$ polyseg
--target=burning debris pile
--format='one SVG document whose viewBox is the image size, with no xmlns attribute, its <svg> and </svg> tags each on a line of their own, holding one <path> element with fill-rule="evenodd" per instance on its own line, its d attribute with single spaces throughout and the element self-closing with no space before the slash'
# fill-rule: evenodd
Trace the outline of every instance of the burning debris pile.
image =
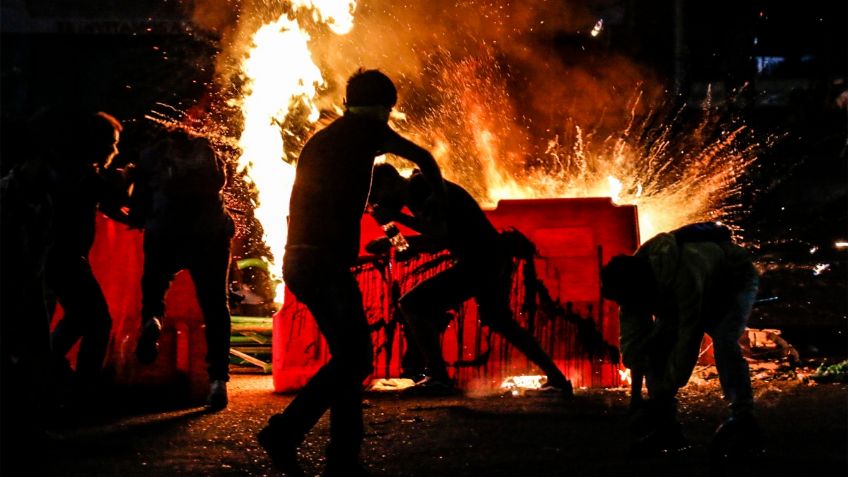
<svg viewBox="0 0 848 477">
<path fill-rule="evenodd" d="M 833 364 L 822 363 L 810 377 L 814 381 L 826 383 L 838 382 L 843 383 L 848 383 L 848 359 L 839 363 Z"/>
<path fill-rule="evenodd" d="M 207 117 L 226 126 L 205 127 L 236 145 L 238 167 L 254 192 L 254 214 L 262 226 L 272 270 L 278 270 L 285 241 L 285 221 L 297 152 L 321 119 L 342 113 L 344 80 L 359 67 L 378 67 L 398 81 L 402 99 L 392 125 L 431 149 L 448 178 L 470 190 L 482 204 L 494 205 L 499 199 L 610 196 L 617 202 L 639 205 L 642 239 L 692 221 L 711 220 L 737 221 L 742 213 L 739 197 L 761 144 L 746 125 L 709 104 L 700 105 L 693 121 L 689 107 L 674 107 L 654 76 L 625 58 L 607 54 L 603 61 L 584 64 L 550 54 L 557 31 L 585 31 L 587 40 L 603 34 L 602 23 L 581 5 L 553 5 L 543 1 L 501 3 L 484 1 L 462 4 L 440 1 L 296 1 L 272 3 L 257 0 L 241 2 L 238 15 L 221 15 L 226 9 L 214 1 L 196 2 L 194 16 L 199 25 L 222 32 L 216 87 Z"/>
</svg>

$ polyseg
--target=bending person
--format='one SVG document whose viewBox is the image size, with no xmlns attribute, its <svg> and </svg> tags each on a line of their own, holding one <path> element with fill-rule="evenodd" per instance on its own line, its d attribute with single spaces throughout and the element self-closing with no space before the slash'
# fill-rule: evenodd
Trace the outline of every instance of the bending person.
<svg viewBox="0 0 848 477">
<path fill-rule="evenodd" d="M 761 447 L 759 430 L 753 418 L 753 396 L 748 367 L 738 342 L 745 329 L 758 289 L 758 276 L 747 250 L 733 243 L 729 229 L 714 223 L 690 224 L 671 233 L 661 233 L 643 244 L 633 256 L 621 255 L 612 258 L 602 270 L 602 296 L 620 304 L 620 337 L 623 362 L 629 368 L 646 373 L 649 399 L 641 413 L 647 422 L 638 429 L 634 450 L 648 453 L 681 449 L 687 445 L 676 417 L 676 396 L 679 389 L 686 385 L 697 361 L 704 332 L 712 338 L 716 364 L 725 398 L 729 401 L 732 416 L 719 430 L 714 440 L 713 450 L 723 455 L 757 450 Z"/>
<path fill-rule="evenodd" d="M 472 297 L 476 300 L 481 322 L 500 335 L 542 369 L 547 376 L 545 390 L 559 391 L 566 396 L 573 395 L 572 385 L 530 332 L 514 320 L 510 305 L 510 291 L 512 284 L 512 258 L 505 250 L 499 234 L 475 200 L 462 187 L 445 180 L 449 207 L 442 218 L 431 210 L 431 188 L 419 172 L 406 179 L 390 164 L 379 164 L 375 169 L 371 195 L 372 213 L 379 222 L 396 221 L 422 234 L 407 238 L 412 250 L 435 252 L 447 249 L 456 263 L 452 267 L 418 284 L 400 299 L 400 307 L 411 329 L 414 342 L 424 359 L 426 376 L 413 389 L 413 393 L 451 393 L 453 386 L 442 353 L 440 338 L 444 314 Z M 385 238 L 369 243 L 368 251 L 379 252 L 389 248 Z M 400 211 L 406 206 L 414 215 L 406 215 Z"/>
</svg>

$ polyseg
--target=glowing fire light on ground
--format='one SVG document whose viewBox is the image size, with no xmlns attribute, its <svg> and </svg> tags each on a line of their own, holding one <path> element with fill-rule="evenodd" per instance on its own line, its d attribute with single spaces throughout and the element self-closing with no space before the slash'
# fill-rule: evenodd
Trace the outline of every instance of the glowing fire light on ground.
<svg viewBox="0 0 848 477">
<path fill-rule="evenodd" d="M 619 368 L 618 371 L 622 385 L 626 386 L 630 386 L 632 383 L 631 369 L 627 368 Z"/>
<path fill-rule="evenodd" d="M 319 87 L 325 84 L 321 71 L 314 63 L 308 44 L 311 36 L 295 21 L 284 14 L 275 21 L 264 25 L 252 36 L 253 47 L 242 65 L 242 74 L 245 81 L 240 105 L 243 117 L 243 127 L 239 142 L 241 154 L 238 160 L 239 172 L 246 172 L 246 179 L 254 185 L 257 193 L 254 214 L 263 227 L 263 239 L 271 251 L 269 271 L 278 283 L 275 302 L 282 302 L 283 286 L 279 275 L 287 236 L 286 220 L 295 171 L 289 152 L 285 150 L 283 136 L 297 112 L 307 111 L 306 122 L 313 123 L 319 118 L 319 112 L 314 102 Z M 313 21 L 326 23 L 337 35 L 351 30 L 356 2 L 346 1 L 294 1 L 291 7 L 311 9 Z"/>
<path fill-rule="evenodd" d="M 547 377 L 543 375 L 518 375 L 506 377 L 500 386 L 501 390 L 511 393 L 514 396 L 518 396 L 529 390 L 539 390 L 547 381 Z"/>
</svg>

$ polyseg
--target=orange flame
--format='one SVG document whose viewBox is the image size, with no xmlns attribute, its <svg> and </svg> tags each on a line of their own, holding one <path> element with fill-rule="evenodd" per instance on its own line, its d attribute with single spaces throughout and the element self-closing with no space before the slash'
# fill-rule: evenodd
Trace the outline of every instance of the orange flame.
<svg viewBox="0 0 848 477">
<path fill-rule="evenodd" d="M 741 210 L 739 197 L 744 185 L 744 172 L 753 164 L 760 146 L 744 124 L 723 121 L 707 103 L 701 122 L 686 129 L 676 115 L 665 117 L 660 106 L 645 104 L 641 94 L 635 95 L 614 123 L 616 130 L 606 121 L 591 126 L 588 117 L 574 119 L 565 105 L 570 104 L 584 112 L 596 97 L 582 92 L 593 84 L 590 74 L 579 76 L 580 81 L 568 85 L 551 69 L 541 85 L 554 87 L 559 79 L 563 85 L 530 98 L 531 105 L 513 96 L 512 72 L 503 59 L 506 53 L 530 63 L 541 58 L 522 49 L 526 44 L 501 42 L 518 34 L 508 27 L 509 15 L 499 20 L 501 28 L 480 39 L 478 45 L 464 35 L 448 34 L 460 44 L 428 51 L 414 48 L 418 39 L 427 45 L 429 28 L 408 24 L 406 43 L 388 42 L 399 30 L 380 29 L 398 18 L 430 18 L 416 13 L 430 9 L 425 2 L 398 7 L 398 17 L 373 7 L 361 22 L 367 23 L 344 41 L 338 35 L 352 31 L 356 3 L 351 0 L 294 0 L 288 12 L 252 31 L 252 45 L 241 66 L 244 97 L 238 100 L 243 116 L 239 165 L 258 189 L 256 217 L 261 221 L 274 264 L 269 269 L 278 271 L 286 239 L 285 221 L 294 170 L 292 164 L 296 151 L 285 150 L 283 135 L 306 136 L 321 109 L 339 112 L 339 82 L 358 66 L 380 66 L 394 48 L 399 56 L 397 76 L 390 61 L 383 69 L 400 81 L 404 112 L 393 116 L 393 126 L 430 148 L 448 178 L 464 186 L 483 206 L 494 206 L 499 199 L 609 196 L 617 203 L 638 205 L 641 240 L 690 222 L 721 219 L 730 222 Z M 333 32 L 314 32 L 311 37 L 295 13 L 307 13 L 311 22 Z M 543 131 L 534 129 L 534 119 L 523 116 L 532 110 L 561 118 L 545 119 Z M 542 10 L 519 15 L 524 25 L 536 24 L 534 18 L 545 18 Z M 597 96 L 598 111 L 621 99 Z M 633 67 L 621 63 L 621 78 L 635 71 Z M 545 8 L 542 1 L 527 8 Z"/>
<path fill-rule="evenodd" d="M 272 278 L 278 281 L 275 301 L 283 302 L 283 284 L 279 273 L 287 236 L 286 220 L 295 171 L 292 163 L 293 159 L 285 149 L 283 135 L 292 121 L 298 120 L 297 111 L 307 110 L 307 116 L 302 120 L 313 124 L 320 116 L 314 100 L 325 81 L 319 68 L 315 65 L 309 47 L 310 36 L 296 21 L 283 14 L 275 21 L 262 26 L 252 36 L 253 47 L 242 63 L 241 71 L 245 81 L 240 105 L 243 118 L 243 129 L 238 143 L 241 153 L 238 162 L 239 172 L 245 171 L 247 180 L 255 185 L 257 193 L 254 215 L 263 226 L 263 238 L 273 257 L 268 257 Z M 325 22 L 335 33 L 345 33 L 352 28 L 355 2 L 349 1 L 314 0 L 293 2 L 293 8 L 306 8 L 312 12 L 314 21 Z"/>
</svg>

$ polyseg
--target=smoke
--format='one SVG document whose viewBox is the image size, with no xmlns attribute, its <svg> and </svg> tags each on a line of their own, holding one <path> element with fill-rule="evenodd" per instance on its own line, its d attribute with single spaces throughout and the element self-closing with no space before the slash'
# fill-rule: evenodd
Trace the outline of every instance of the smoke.
<svg viewBox="0 0 848 477">
<path fill-rule="evenodd" d="M 314 57 L 329 83 L 321 99 L 323 104 L 341 103 L 345 79 L 358 68 L 379 68 L 396 80 L 401 91 L 401 107 L 437 102 L 442 98 L 433 98 L 434 70 L 472 61 L 491 61 L 497 63 L 504 91 L 517 105 L 521 115 L 512 119 L 517 123 L 527 123 L 520 117 L 533 118 L 535 131 L 548 129 L 564 117 L 575 118 L 580 124 L 598 124 L 622 117 L 628 96 L 638 87 L 653 89 L 657 81 L 649 71 L 620 56 L 583 61 L 591 55 L 556 48 L 563 38 L 585 38 L 587 44 L 594 40 L 587 34 L 598 19 L 582 2 L 537 0 L 515 1 L 482 0 L 458 2 L 443 0 L 362 0 L 357 4 L 353 31 L 345 35 L 335 35 L 327 29 L 314 28 L 311 46 Z M 223 91 L 238 81 L 239 65 L 251 47 L 250 40 L 256 29 L 290 11 L 287 2 L 268 0 L 197 0 L 192 3 L 192 17 L 199 27 L 217 33 L 221 39 L 221 51 L 217 59 L 217 83 Z M 614 130 L 615 124 L 601 124 Z"/>
<path fill-rule="evenodd" d="M 318 90 L 317 106 L 326 111 L 338 110 L 343 101 L 345 80 L 359 68 L 380 68 L 396 81 L 400 94 L 399 108 L 407 118 L 392 125 L 432 151 L 447 177 L 465 187 L 482 203 L 492 204 L 501 198 L 560 197 L 610 195 L 610 184 L 617 183 L 621 200 L 639 204 L 644 231 L 662 231 L 689 221 L 727 217 L 721 201 L 739 195 L 738 179 L 756 157 L 756 150 L 748 130 L 723 137 L 723 122 L 707 118 L 696 130 L 686 132 L 665 109 L 664 80 L 648 68 L 606 47 L 608 31 L 590 35 L 600 16 L 581 1 L 413 0 L 361 0 L 356 6 L 353 30 L 341 36 L 313 20 L 307 10 L 292 11 L 287 2 L 267 0 L 201 0 L 193 3 L 195 21 L 221 35 L 216 81 L 219 99 L 236 103 L 241 99 L 241 64 L 251 50 L 254 32 L 283 15 L 295 16 L 310 35 L 309 49 L 327 84 Z M 697 194 L 706 177 L 719 178 L 714 195 Z M 303 124 L 286 124 L 283 129 L 298 137 L 309 135 Z M 283 52 L 278 61 L 288 61 Z M 650 215 L 653 226 L 645 226 Z"/>
<path fill-rule="evenodd" d="M 192 20 L 196 26 L 202 30 L 214 33 L 220 34 L 227 30 L 237 22 L 241 1 L 239 0 L 193 0 L 185 6 L 191 10 L 190 13 Z"/>
</svg>

